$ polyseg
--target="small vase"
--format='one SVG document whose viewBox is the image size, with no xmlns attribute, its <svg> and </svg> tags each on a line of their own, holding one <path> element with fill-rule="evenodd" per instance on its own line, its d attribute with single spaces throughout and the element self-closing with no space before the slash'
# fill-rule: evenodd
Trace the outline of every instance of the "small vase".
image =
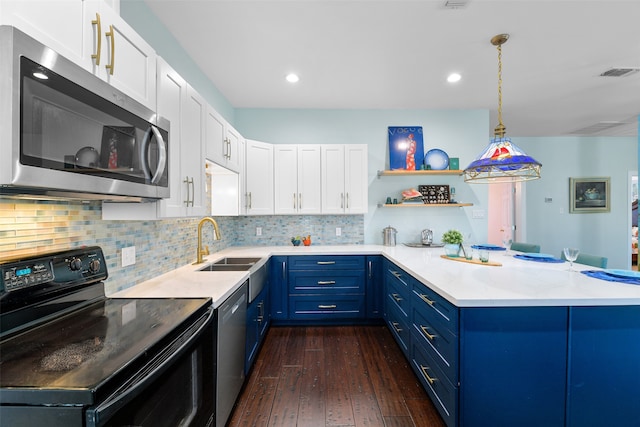
<svg viewBox="0 0 640 427">
<path fill-rule="evenodd" d="M 445 244 L 444 246 L 445 254 L 450 257 L 457 257 L 459 256 L 460 248 L 460 244 Z"/>
</svg>

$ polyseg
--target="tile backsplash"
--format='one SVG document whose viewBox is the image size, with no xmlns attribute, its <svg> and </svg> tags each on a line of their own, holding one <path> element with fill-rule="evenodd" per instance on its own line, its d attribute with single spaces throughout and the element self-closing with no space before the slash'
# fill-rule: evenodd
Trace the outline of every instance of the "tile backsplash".
<svg viewBox="0 0 640 427">
<path fill-rule="evenodd" d="M 102 220 L 101 202 L 86 203 L 71 201 L 35 201 L 0 198 L 0 261 L 24 255 L 32 255 L 82 246 L 99 245 L 105 254 L 109 276 L 105 284 L 108 293 L 129 287 L 194 261 L 196 255 L 198 218 L 184 218 L 149 221 L 122 221 Z M 290 237 L 297 235 L 310 235 L 314 245 L 364 244 L 364 215 L 313 215 L 308 216 L 266 216 L 216 217 L 223 238 L 219 241 L 213 241 L 212 227 L 205 225 L 203 242 L 209 246 L 211 252 L 219 251 L 229 246 L 269 246 L 290 245 Z M 121 249 L 130 246 L 136 246 L 136 264 L 125 267 L 121 267 Z M 256 236 L 256 227 L 262 228 L 262 236 Z M 342 236 L 336 236 L 336 230 L 339 226 Z"/>
</svg>

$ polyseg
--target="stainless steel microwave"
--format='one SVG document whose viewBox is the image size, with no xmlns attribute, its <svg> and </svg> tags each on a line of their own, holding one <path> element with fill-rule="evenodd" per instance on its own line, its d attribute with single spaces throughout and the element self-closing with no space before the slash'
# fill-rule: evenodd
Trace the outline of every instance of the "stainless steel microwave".
<svg viewBox="0 0 640 427">
<path fill-rule="evenodd" d="M 169 123 L 152 111 L 102 80 L 16 29 L 8 26 L 0 26 L 0 136 L 0 195 L 20 197 L 126 201 L 148 201 L 169 197 Z"/>
</svg>

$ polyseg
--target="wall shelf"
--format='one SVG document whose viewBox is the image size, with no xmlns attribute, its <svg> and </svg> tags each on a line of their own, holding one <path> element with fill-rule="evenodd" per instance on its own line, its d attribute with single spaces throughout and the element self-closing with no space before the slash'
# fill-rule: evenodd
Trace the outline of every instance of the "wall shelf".
<svg viewBox="0 0 640 427">
<path fill-rule="evenodd" d="M 461 176 L 464 172 L 461 170 L 415 170 L 411 171 L 403 170 L 378 170 L 377 175 L 378 179 L 382 176 L 397 176 L 420 175 L 428 175 L 426 176 L 435 175 L 456 175 Z"/>
<path fill-rule="evenodd" d="M 385 204 L 380 203 L 376 206 L 387 208 L 424 208 L 447 207 L 460 207 L 473 206 L 473 203 L 456 203 L 434 204 L 423 204 L 413 203 Z"/>
</svg>

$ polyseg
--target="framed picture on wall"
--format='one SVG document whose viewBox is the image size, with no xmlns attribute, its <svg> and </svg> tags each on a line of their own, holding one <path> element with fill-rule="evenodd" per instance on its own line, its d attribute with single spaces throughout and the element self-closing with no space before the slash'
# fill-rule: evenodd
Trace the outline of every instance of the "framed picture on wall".
<svg viewBox="0 0 640 427">
<path fill-rule="evenodd" d="M 570 213 L 589 213 L 610 212 L 610 177 L 599 178 L 570 178 Z"/>
<path fill-rule="evenodd" d="M 424 158 L 423 135 L 422 127 L 418 126 L 388 126 L 390 170 L 418 170 L 422 167 Z"/>
</svg>

